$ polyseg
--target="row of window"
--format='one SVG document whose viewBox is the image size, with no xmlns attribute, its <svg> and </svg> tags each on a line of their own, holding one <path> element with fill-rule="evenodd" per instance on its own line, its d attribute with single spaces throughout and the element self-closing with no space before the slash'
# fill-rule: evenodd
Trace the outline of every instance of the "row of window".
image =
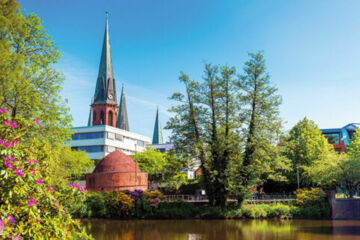
<svg viewBox="0 0 360 240">
<path fill-rule="evenodd" d="M 110 153 L 114 151 L 118 151 L 134 153 L 136 152 L 131 150 L 119 148 L 112 146 L 108 146 L 98 145 L 96 146 L 91 146 L 73 147 L 72 149 L 80 151 L 86 151 L 88 153 L 104 152 L 105 150 Z"/>
<path fill-rule="evenodd" d="M 95 139 L 104 138 L 105 136 L 105 132 L 96 132 L 92 133 L 77 133 L 73 135 L 72 136 L 72 140 L 80 140 Z M 110 132 L 107 132 L 107 139 L 115 140 L 118 141 L 123 142 L 125 137 L 126 138 L 130 140 L 135 141 L 136 141 L 137 146 L 144 147 L 144 142 L 140 140 L 138 140 L 131 138 L 123 136 L 122 135 Z"/>
</svg>

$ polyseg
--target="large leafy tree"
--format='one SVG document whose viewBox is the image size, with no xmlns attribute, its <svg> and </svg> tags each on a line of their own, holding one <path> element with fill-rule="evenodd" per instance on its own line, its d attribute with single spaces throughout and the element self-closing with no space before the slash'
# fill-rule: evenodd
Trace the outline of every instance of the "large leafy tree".
<svg viewBox="0 0 360 240">
<path fill-rule="evenodd" d="M 340 187 L 343 191 L 347 197 L 352 198 L 357 191 L 360 184 L 360 131 L 356 131 L 351 140 L 349 145 L 346 150 L 348 152 L 345 154 L 328 154 L 324 157 L 315 160 L 310 166 L 305 168 L 306 172 L 310 177 L 313 182 L 326 188 L 331 189 L 336 187 Z"/>
<path fill-rule="evenodd" d="M 179 189 L 180 185 L 187 182 L 187 175 L 185 171 L 188 166 L 188 162 L 186 157 L 180 157 L 173 151 L 162 153 L 158 150 L 148 146 L 144 152 L 138 153 L 134 156 L 134 158 L 140 169 L 144 172 L 148 173 L 150 181 L 157 183 L 166 183 L 166 187 L 169 189 Z"/>
<path fill-rule="evenodd" d="M 292 170 L 288 177 L 289 177 L 291 183 L 296 184 L 296 168 L 299 168 L 300 176 L 300 181 L 302 185 L 308 185 L 311 183 L 311 179 L 304 172 L 304 168 L 312 166 L 315 161 L 320 161 L 328 159 L 332 159 L 336 158 L 335 152 L 332 146 L 328 142 L 326 138 L 321 132 L 315 122 L 306 118 L 298 122 L 290 131 L 288 135 L 282 142 L 281 146 L 284 156 L 291 160 L 292 166 Z"/>
<path fill-rule="evenodd" d="M 51 38 L 41 24 L 39 17 L 34 14 L 27 14 L 23 15 L 20 7 L 16 0 L 0 0 L 0 66 L 0 106 L 7 108 L 10 112 L 12 117 L 20 115 L 26 118 L 35 118 L 39 120 L 42 127 L 37 131 L 37 137 L 45 139 L 49 142 L 56 143 L 63 142 L 69 138 L 70 131 L 69 129 L 71 118 L 65 105 L 65 101 L 59 95 L 63 78 L 61 74 L 54 69 L 53 65 L 58 61 L 60 54 L 57 48 Z"/>
<path fill-rule="evenodd" d="M 228 195 L 237 196 L 240 202 L 244 199 L 250 181 L 260 178 L 266 171 L 270 175 L 270 162 L 276 163 L 275 159 L 281 162 L 282 158 L 277 158 L 277 152 L 275 148 L 276 137 L 280 127 L 280 122 L 278 116 L 278 106 L 281 100 L 276 93 L 276 89 L 270 86 L 269 78 L 265 71 L 263 56 L 259 53 L 250 55 L 250 59 L 246 64 L 245 73 L 240 82 L 236 77 L 235 68 L 226 66 L 221 67 L 206 63 L 202 82 L 191 81 L 186 74 L 182 73 L 178 79 L 185 84 L 185 94 L 179 93 L 174 93 L 171 99 L 177 101 L 177 105 L 173 106 L 170 110 L 174 115 L 167 124 L 167 128 L 172 130 L 172 140 L 177 148 L 184 149 L 192 157 L 200 160 L 205 187 L 211 205 L 225 206 Z M 243 128 L 247 129 L 241 132 Z M 253 170 L 256 165 L 256 171 Z"/>
<path fill-rule="evenodd" d="M 244 122 L 243 134 L 245 139 L 242 169 L 240 173 L 244 175 L 243 178 L 253 183 L 265 181 L 267 179 L 278 180 L 282 181 L 286 179 L 283 176 L 283 171 L 289 170 L 289 161 L 280 155 L 277 146 L 276 146 L 280 138 L 281 128 L 281 120 L 279 117 L 279 106 L 281 103 L 281 96 L 277 94 L 277 88 L 273 87 L 270 82 L 270 77 L 266 69 L 264 57 L 261 52 L 256 53 L 249 53 L 250 58 L 245 64 L 244 73 L 241 77 L 240 84 L 243 94 L 239 96 L 242 107 L 241 116 Z"/>
</svg>

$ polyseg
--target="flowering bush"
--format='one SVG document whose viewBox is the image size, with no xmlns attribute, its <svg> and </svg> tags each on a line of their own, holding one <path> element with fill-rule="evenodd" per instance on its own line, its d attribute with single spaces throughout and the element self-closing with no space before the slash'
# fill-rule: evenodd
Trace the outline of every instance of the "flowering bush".
<svg viewBox="0 0 360 240">
<path fill-rule="evenodd" d="M 0 113 L 0 239 L 93 239 L 85 233 L 85 232 L 78 221 L 74 221 L 66 211 L 61 203 L 63 198 L 71 196 L 63 196 L 51 186 L 47 185 L 48 179 L 48 165 L 47 160 L 49 157 L 48 145 L 40 142 L 31 135 L 40 127 L 37 121 L 32 120 L 28 121 L 20 118 L 15 119 L 11 119 L 6 110 L 1 108 Z M 72 189 L 72 191 L 82 194 L 78 189 Z"/>
<path fill-rule="evenodd" d="M 143 193 L 146 198 L 157 198 L 162 199 L 164 198 L 163 194 L 159 191 L 144 191 L 144 193 Z"/>
</svg>

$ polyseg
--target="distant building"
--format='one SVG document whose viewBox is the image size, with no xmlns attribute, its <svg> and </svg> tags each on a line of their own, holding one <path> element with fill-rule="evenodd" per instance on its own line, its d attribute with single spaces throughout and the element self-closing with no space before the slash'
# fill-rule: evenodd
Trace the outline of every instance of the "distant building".
<svg viewBox="0 0 360 240">
<path fill-rule="evenodd" d="M 336 151 L 341 152 L 345 152 L 346 148 L 346 146 L 348 146 L 353 135 L 356 130 L 356 129 L 360 127 L 360 123 L 351 123 L 341 128 L 321 129 L 322 132 L 325 136 L 328 139 L 329 143 L 333 145 Z"/>
<path fill-rule="evenodd" d="M 76 131 L 72 137 L 72 141 L 70 145 L 73 149 L 82 150 L 87 152 L 90 158 L 98 161 L 111 152 L 118 150 L 126 154 L 133 154 L 144 151 L 145 147 L 151 143 L 151 138 L 130 132 L 124 87 L 122 87 L 119 106 L 117 103 L 117 98 L 115 82 L 112 63 L 109 34 L 108 17 L 106 15 L 106 24 L 98 74 L 94 96 L 91 105 L 88 122 L 88 126 L 84 127 L 79 127 L 71 128 Z"/>
</svg>

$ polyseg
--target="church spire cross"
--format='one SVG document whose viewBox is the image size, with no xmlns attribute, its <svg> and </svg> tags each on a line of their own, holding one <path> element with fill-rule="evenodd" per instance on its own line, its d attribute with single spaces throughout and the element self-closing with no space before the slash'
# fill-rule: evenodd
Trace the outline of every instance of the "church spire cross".
<svg viewBox="0 0 360 240">
<path fill-rule="evenodd" d="M 156 117 L 155 122 L 154 130 L 152 144 L 163 144 L 162 130 L 161 125 L 160 119 L 159 116 L 159 108 L 157 107 Z"/>
</svg>

